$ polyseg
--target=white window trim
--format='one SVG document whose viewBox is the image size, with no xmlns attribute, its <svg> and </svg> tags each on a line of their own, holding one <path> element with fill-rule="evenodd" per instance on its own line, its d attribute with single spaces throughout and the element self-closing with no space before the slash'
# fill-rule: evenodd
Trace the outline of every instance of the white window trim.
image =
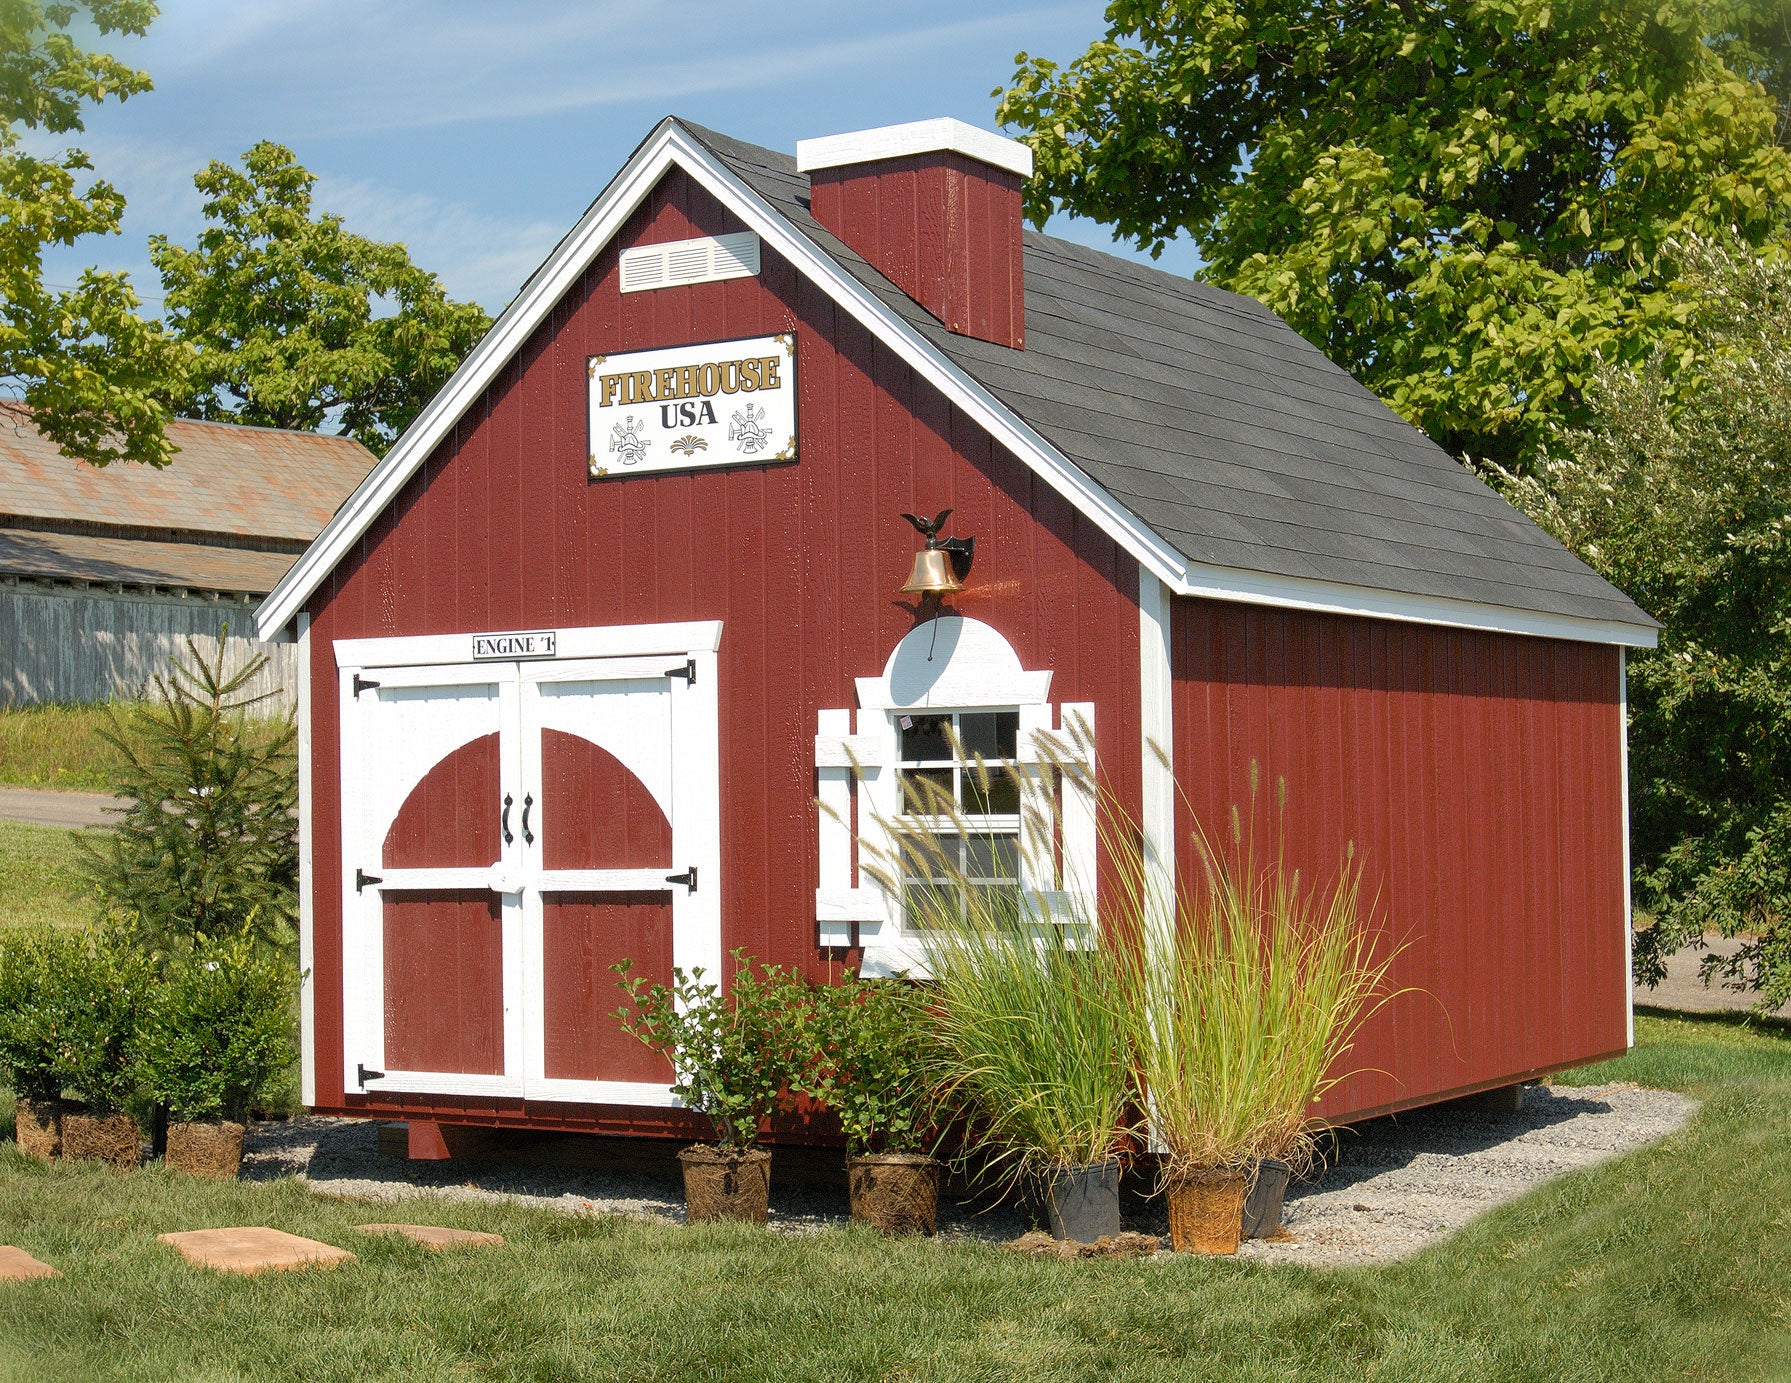
<svg viewBox="0 0 1791 1383">
<path fill-rule="evenodd" d="M 1051 671 L 1026 671 L 1007 641 L 986 623 L 948 614 L 912 630 L 896 645 L 881 676 L 857 679 L 859 710 L 822 710 L 816 739 L 820 874 L 816 895 L 817 941 L 828 948 L 862 945 L 865 976 L 929 975 L 925 939 L 903 931 L 901 900 L 861 870 L 864 847 L 888 855 L 892 843 L 877 821 L 894 820 L 900 811 L 900 715 L 914 711 L 947 712 L 1019 711 L 1018 753 L 1020 765 L 1038 765 L 1045 750 L 1054 758 L 1075 757 L 1085 772 L 1063 785 L 1061 873 L 1054 852 L 1041 872 L 1038 852 L 1021 847 L 1022 888 L 1054 910 L 1067 907 L 1066 889 L 1074 885 L 1092 891 L 1096 875 L 1097 834 L 1093 745 L 1095 707 L 1089 703 L 1050 704 Z"/>
</svg>

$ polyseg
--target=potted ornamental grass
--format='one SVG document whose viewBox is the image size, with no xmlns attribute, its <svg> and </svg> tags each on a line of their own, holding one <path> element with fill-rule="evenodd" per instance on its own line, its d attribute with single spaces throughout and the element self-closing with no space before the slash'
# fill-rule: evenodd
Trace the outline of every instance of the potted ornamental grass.
<svg viewBox="0 0 1791 1383">
<path fill-rule="evenodd" d="M 1264 1236 L 1278 1227 L 1286 1178 L 1309 1160 L 1313 1145 L 1312 1105 L 1332 1083 L 1360 1025 L 1386 998 L 1383 985 L 1395 951 L 1384 946 L 1360 901 L 1361 870 L 1348 847 L 1332 882 L 1315 886 L 1288 864 L 1279 816 L 1274 847 L 1266 859 L 1258 855 L 1253 829 L 1233 807 L 1228 848 L 1220 849 L 1198 828 L 1194 839 L 1201 875 L 1172 902 L 1133 910 L 1151 918 L 1127 957 L 1130 1024 L 1140 1107 L 1148 1110 L 1169 1210 L 1172 1243 L 1177 1252 L 1234 1253 L 1245 1230 L 1247 1202 L 1252 1232 Z M 1123 859 L 1120 875 L 1142 880 L 1141 860 Z M 1251 765 L 1251 822 L 1255 819 L 1256 767 Z M 1277 810 L 1285 806 L 1285 784 L 1277 784 Z M 1142 882 L 1126 892 L 1142 897 Z"/>
<path fill-rule="evenodd" d="M 45 978 L 46 1006 L 57 1028 L 53 1071 L 68 1102 L 63 1106 L 61 1155 L 64 1160 L 98 1159 L 118 1170 L 136 1169 L 142 1153 L 138 1122 L 125 1106 L 136 1090 L 136 1048 L 140 1014 L 151 987 L 152 973 L 146 961 L 118 934 L 108 931 L 83 936 L 57 956 L 58 969 Z"/>
<path fill-rule="evenodd" d="M 870 980 L 848 973 L 841 984 L 813 988 L 807 1048 L 798 1078 L 799 1089 L 837 1114 L 845 1136 L 851 1219 L 889 1234 L 935 1233 L 941 1168 L 931 1153 L 934 1061 L 933 1036 L 924 994 L 908 982 L 894 979 Z"/>
<path fill-rule="evenodd" d="M 167 1166 L 195 1175 L 234 1180 L 240 1168 L 248 1109 L 262 1099 L 296 1059 L 295 1004 L 301 977 L 289 961 L 259 946 L 247 930 L 232 937 L 201 940 L 170 962 L 160 985 L 145 1008 L 139 1042 L 139 1067 L 144 1090 L 170 1113 L 165 1159 Z"/>
<path fill-rule="evenodd" d="M 924 938 L 937 1090 L 965 1136 L 960 1155 L 1008 1187 L 1027 1183 L 1039 1192 L 1052 1236 L 1086 1243 L 1121 1232 L 1119 1186 L 1123 1154 L 1132 1146 L 1128 1120 L 1132 1091 L 1122 967 L 1094 917 L 1068 901 L 1015 885 L 994 887 L 966 870 L 959 841 L 976 842 L 979 828 L 928 778 L 907 783 L 908 810 L 896 819 L 879 818 L 883 839 L 864 841 L 865 872 L 902 901 L 908 923 Z M 960 755 L 981 799 L 995 796 L 994 775 L 1008 776 L 1011 797 L 1021 804 L 1019 838 L 1027 851 L 1045 854 L 1061 836 L 1062 806 L 1056 794 L 1039 792 L 1021 772 Z M 1067 752 L 1045 768 L 1054 775 L 1086 774 Z"/>
<path fill-rule="evenodd" d="M 46 1161 L 61 1155 L 63 1103 L 62 1072 L 58 1059 L 64 1015 L 56 988 L 57 978 L 73 965 L 73 953 L 83 944 L 78 934 L 56 929 L 17 930 L 0 939 L 0 1068 L 15 1093 L 15 1127 L 18 1146 L 27 1155 Z"/>
<path fill-rule="evenodd" d="M 630 975 L 631 961 L 612 966 L 629 1002 L 615 1013 L 622 1030 L 669 1059 L 674 1073 L 672 1089 L 685 1106 L 709 1119 L 716 1141 L 680 1150 L 689 1221 L 724 1220 L 767 1222 L 771 1153 L 759 1144 L 762 1123 L 789 1097 L 798 1079 L 800 1034 L 810 992 L 807 982 L 777 967 L 754 968 L 739 949 L 730 953 L 735 968 L 726 993 L 703 979 L 703 970 L 674 968 L 671 986 Z"/>
</svg>

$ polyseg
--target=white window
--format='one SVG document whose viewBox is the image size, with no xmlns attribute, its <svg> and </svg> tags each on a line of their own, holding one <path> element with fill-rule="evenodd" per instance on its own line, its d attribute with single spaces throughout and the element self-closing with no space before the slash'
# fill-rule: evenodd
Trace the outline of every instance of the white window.
<svg viewBox="0 0 1791 1383">
<path fill-rule="evenodd" d="M 929 875 L 914 872 L 932 861 L 910 853 L 902 880 L 903 930 L 922 931 L 928 918 L 939 918 L 941 904 L 962 918 L 972 901 L 961 895 L 971 889 L 983 894 L 972 910 L 976 916 L 1018 915 L 1021 904 L 1019 713 L 1017 709 L 904 714 L 897 717 L 900 758 L 897 767 L 902 797 L 902 826 L 931 832 L 937 842 L 945 869 Z"/>
<path fill-rule="evenodd" d="M 817 937 L 823 947 L 863 946 L 865 974 L 926 974 L 926 934 L 910 904 L 918 890 L 945 886 L 944 880 L 907 871 L 887 888 L 874 877 L 902 855 L 888 828 L 934 830 L 959 861 L 960 884 L 1011 896 L 1017 905 L 1053 916 L 1069 911 L 1072 889 L 1091 907 L 1096 855 L 1092 705 L 1050 703 L 1051 672 L 1025 670 L 1003 637 L 987 624 L 952 614 L 915 629 L 893 650 L 881 676 L 857 679 L 859 709 L 821 711 L 815 747 L 820 802 Z M 1028 838 L 1041 818 L 1057 823 L 1057 838 L 1047 841 Z M 1067 763 L 1076 771 L 1059 776 L 1050 765 Z M 1054 800 L 1033 799 L 1031 794 L 1062 794 Z M 984 773 L 965 766 L 980 757 Z"/>
</svg>

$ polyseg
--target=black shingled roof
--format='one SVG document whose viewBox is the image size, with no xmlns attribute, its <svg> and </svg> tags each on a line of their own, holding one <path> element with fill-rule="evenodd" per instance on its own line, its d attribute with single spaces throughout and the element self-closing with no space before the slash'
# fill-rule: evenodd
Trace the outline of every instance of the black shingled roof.
<svg viewBox="0 0 1791 1383">
<path fill-rule="evenodd" d="M 1653 620 L 1262 305 L 1245 297 L 1028 230 L 1024 240 L 1026 347 L 1015 350 L 952 333 L 809 215 L 809 185 L 791 157 L 678 121 L 737 176 L 872 293 L 1185 557 L 1200 564 L 1393 592 L 1478 602 L 1515 610 L 1656 627 Z"/>
</svg>

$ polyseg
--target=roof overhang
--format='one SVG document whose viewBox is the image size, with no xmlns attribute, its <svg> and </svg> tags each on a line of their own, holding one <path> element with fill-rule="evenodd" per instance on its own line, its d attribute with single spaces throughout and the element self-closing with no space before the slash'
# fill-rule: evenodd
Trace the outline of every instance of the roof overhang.
<svg viewBox="0 0 1791 1383">
<path fill-rule="evenodd" d="M 948 358 L 731 171 L 676 121 L 668 118 L 644 141 L 450 378 L 259 607 L 256 618 L 264 640 L 286 627 L 578 279 L 667 173 L 681 168 L 892 352 L 1034 471 L 1157 579 L 1176 594 L 1604 643 L 1653 646 L 1657 632 L 1649 627 L 1526 612 L 1471 602 L 1342 587 L 1327 582 L 1199 566 L 1182 555 L 962 368 Z"/>
</svg>

